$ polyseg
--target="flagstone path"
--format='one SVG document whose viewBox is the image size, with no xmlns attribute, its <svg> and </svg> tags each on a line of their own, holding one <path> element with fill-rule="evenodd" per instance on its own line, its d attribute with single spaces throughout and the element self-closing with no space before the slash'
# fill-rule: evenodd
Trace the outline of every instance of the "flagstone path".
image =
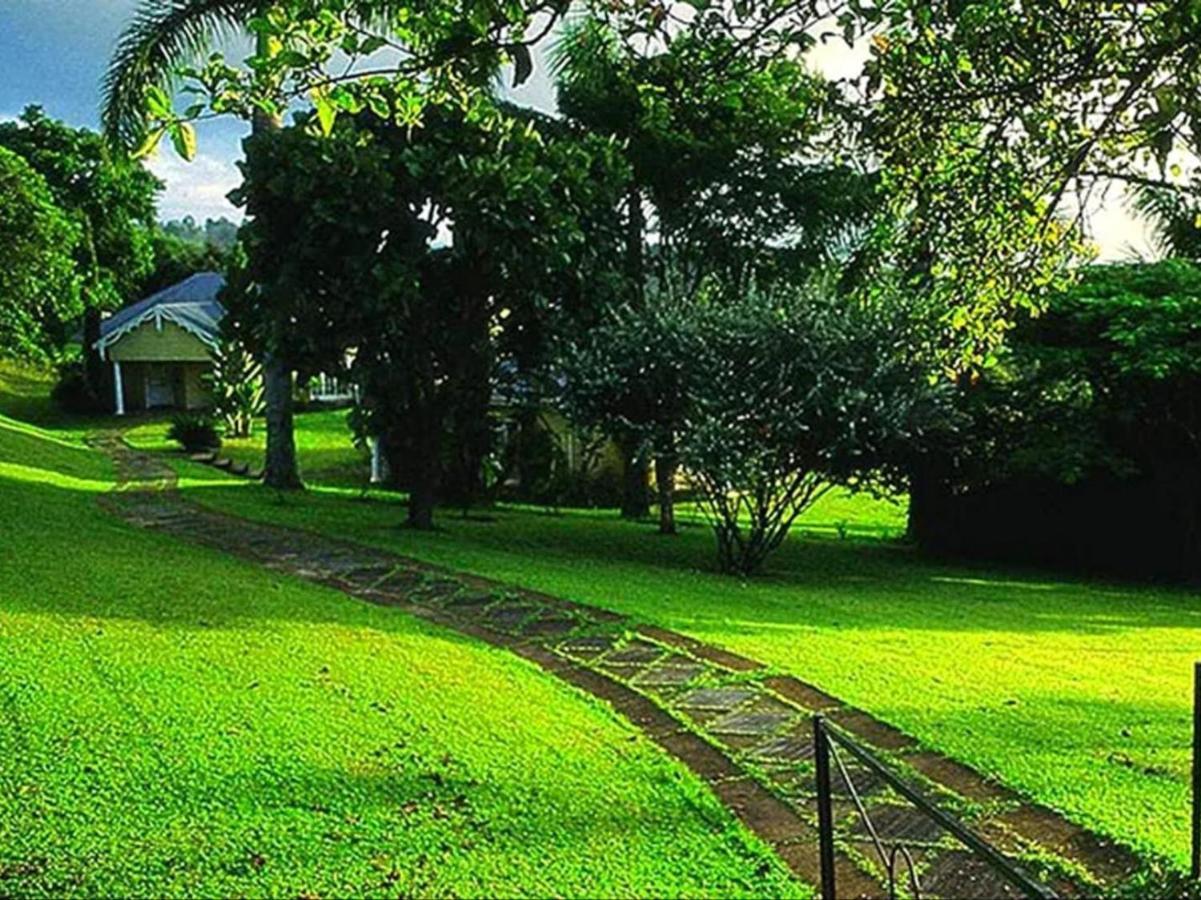
<svg viewBox="0 0 1201 900">
<path fill-rule="evenodd" d="M 175 472 L 160 458 L 132 450 L 113 432 L 92 440 L 117 464 L 118 486 L 100 499 L 107 509 L 131 523 L 204 545 L 370 602 L 402 607 L 409 613 L 507 649 L 613 707 L 635 727 L 689 767 L 738 818 L 767 843 L 800 878 L 811 885 L 820 884 L 811 719 L 818 712 L 882 756 L 907 781 L 1063 896 L 1092 896 L 1127 879 L 1140 865 L 1130 852 L 1021 797 L 963 765 L 925 749 L 908 736 L 796 678 L 772 673 L 761 663 L 665 629 L 637 623 L 612 612 L 446 570 L 382 551 L 316 534 L 230 517 L 187 500 L 175 488 Z M 924 814 L 848 755 L 842 761 L 885 849 L 904 844 L 919 869 L 922 896 L 1001 898 L 1021 895 Z M 842 776 L 834 771 L 838 896 L 887 897 L 880 857 Z"/>
</svg>

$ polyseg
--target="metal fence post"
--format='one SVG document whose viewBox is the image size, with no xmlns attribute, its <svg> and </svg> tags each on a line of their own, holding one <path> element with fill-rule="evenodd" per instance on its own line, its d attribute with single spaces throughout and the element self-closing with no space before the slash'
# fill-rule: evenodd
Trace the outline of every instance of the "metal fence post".
<svg viewBox="0 0 1201 900">
<path fill-rule="evenodd" d="M 1194 668 L 1193 744 L 1192 775 L 1192 856 L 1191 874 L 1193 879 L 1201 879 L 1201 662 L 1196 662 Z"/>
<path fill-rule="evenodd" d="M 814 716 L 813 723 L 814 751 L 819 829 L 819 846 L 822 900 L 836 900 L 832 795 L 829 760 L 829 744 L 825 729 L 824 719 L 820 714 Z"/>
</svg>

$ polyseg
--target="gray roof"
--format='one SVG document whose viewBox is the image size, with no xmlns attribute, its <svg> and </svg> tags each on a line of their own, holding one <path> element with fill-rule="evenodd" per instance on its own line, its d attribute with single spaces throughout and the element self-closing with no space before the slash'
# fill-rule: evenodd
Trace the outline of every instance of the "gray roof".
<svg viewBox="0 0 1201 900">
<path fill-rule="evenodd" d="M 119 311 L 101 323 L 101 337 L 96 347 L 102 348 L 116 342 L 125 334 L 148 321 L 171 321 L 193 334 L 210 346 L 215 346 L 219 340 L 219 324 L 225 313 L 224 308 L 217 298 L 225 283 L 224 276 L 214 272 L 200 272 Z"/>
</svg>

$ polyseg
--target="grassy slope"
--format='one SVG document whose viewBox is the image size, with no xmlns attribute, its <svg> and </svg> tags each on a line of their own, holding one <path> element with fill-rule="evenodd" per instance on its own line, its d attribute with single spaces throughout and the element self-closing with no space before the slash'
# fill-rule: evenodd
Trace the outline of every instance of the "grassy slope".
<svg viewBox="0 0 1201 900">
<path fill-rule="evenodd" d="M 830 540 L 842 525 L 853 535 L 890 535 L 904 528 L 904 508 L 836 494 L 826 497 L 801 523 L 813 539 L 788 541 L 766 577 L 744 586 L 710 572 L 711 538 L 700 526 L 671 541 L 602 513 L 572 513 L 557 518 L 534 511 L 502 510 L 492 524 L 444 516 L 442 532 L 424 535 L 398 530 L 403 511 L 379 494 L 366 503 L 349 492 L 324 491 L 289 500 L 197 467 L 189 467 L 194 495 L 215 506 L 259 518 L 334 532 L 438 562 L 614 608 L 728 646 L 792 671 L 899 725 L 929 743 L 1138 848 L 1185 861 L 1188 841 L 1187 794 L 1190 666 L 1201 654 L 1201 603 L 1194 592 L 1084 582 L 1005 569 L 929 564 L 886 542 Z"/>
<path fill-rule="evenodd" d="M 689 775 L 604 710 L 521 661 L 391 610 L 376 608 L 123 525 L 97 509 L 94 493 L 109 486 L 110 470 L 104 458 L 0 419 L 0 764 L 0 894 L 400 895 L 795 894 L 802 892 Z"/>
<path fill-rule="evenodd" d="M 341 534 L 421 558 L 609 607 L 757 657 L 812 681 L 1085 823 L 1143 849 L 1184 861 L 1188 838 L 1187 788 L 1191 663 L 1201 655 L 1201 606 L 1195 594 L 1180 590 L 1114 586 L 1013 571 L 927 563 L 894 544 L 818 537 L 852 513 L 867 518 L 862 530 L 895 528 L 899 510 L 836 498 L 817 515 L 818 532 L 786 543 L 767 576 L 745 585 L 711 572 L 711 537 L 697 525 L 675 540 L 598 513 L 555 515 L 501 509 L 490 523 L 444 515 L 440 532 L 425 535 L 396 528 L 403 514 L 398 504 L 330 490 L 284 499 L 260 488 L 188 468 L 195 497 L 235 513 Z"/>
</svg>

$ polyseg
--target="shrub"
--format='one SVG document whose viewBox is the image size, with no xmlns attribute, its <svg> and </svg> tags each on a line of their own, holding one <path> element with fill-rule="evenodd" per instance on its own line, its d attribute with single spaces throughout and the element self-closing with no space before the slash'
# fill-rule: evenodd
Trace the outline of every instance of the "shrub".
<svg viewBox="0 0 1201 900">
<path fill-rule="evenodd" d="M 220 448 L 221 442 L 214 420 L 209 415 L 181 414 L 174 417 L 167 437 L 180 444 L 186 452 L 198 452 Z"/>
<path fill-rule="evenodd" d="M 264 412 L 264 390 L 261 365 L 235 339 L 223 338 L 213 356 L 213 371 L 204 378 L 213 398 L 214 410 L 223 423 L 226 435 L 235 438 L 246 438 L 252 435 L 254 418 Z"/>
<path fill-rule="evenodd" d="M 996 365 L 956 392 L 961 419 L 912 469 L 910 513 L 911 535 L 928 551 L 1138 574 L 1192 578 L 1201 577 L 1201 358 L 1201 267 L 1178 260 L 1153 264 L 1096 266 L 1084 271 L 1078 285 L 1052 298 L 1045 314 L 1016 328 Z"/>
<path fill-rule="evenodd" d="M 743 575 L 755 572 L 784 539 L 796 518 L 832 485 L 895 484 L 900 477 L 899 462 L 941 417 L 943 388 L 931 381 L 917 326 L 900 298 L 882 298 L 871 306 L 817 290 L 748 298 L 699 310 L 690 324 L 691 338 L 677 343 L 688 356 L 680 364 L 687 372 L 688 402 L 680 431 L 679 454 L 715 531 L 722 569 Z"/>
<path fill-rule="evenodd" d="M 75 361 L 60 367 L 57 381 L 52 390 L 51 397 L 56 406 L 66 412 L 74 414 L 94 414 L 104 411 L 102 402 L 88 383 L 81 362 Z"/>
<path fill-rule="evenodd" d="M 900 298 L 882 291 L 872 305 L 834 294 L 819 284 L 810 289 L 783 289 L 773 294 L 699 293 L 639 309 L 627 309 L 594 331 L 590 340 L 568 359 L 565 398 L 571 414 L 588 423 L 634 430 L 656 454 L 657 481 L 671 483 L 677 459 L 715 531 L 721 569 L 743 575 L 754 573 L 785 538 L 794 520 L 833 484 L 897 486 L 908 448 L 942 417 L 941 389 L 928 378 L 932 369 L 916 316 Z M 671 521 L 661 522 L 661 531 L 671 531 Z M 668 491 L 660 511 L 672 501 Z"/>
</svg>

